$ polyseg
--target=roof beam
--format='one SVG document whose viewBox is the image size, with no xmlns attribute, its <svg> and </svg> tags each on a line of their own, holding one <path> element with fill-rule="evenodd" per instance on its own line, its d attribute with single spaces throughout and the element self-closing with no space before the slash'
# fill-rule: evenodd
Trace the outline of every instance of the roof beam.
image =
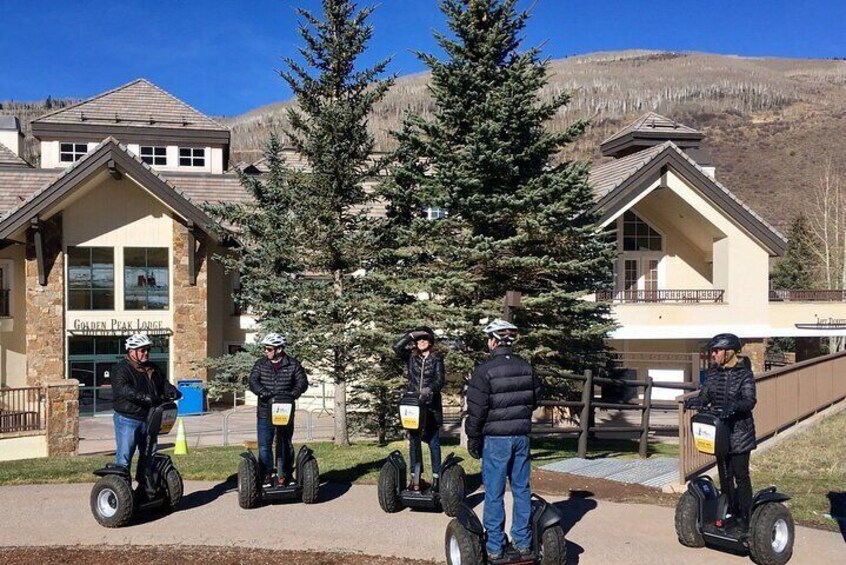
<svg viewBox="0 0 846 565">
<path fill-rule="evenodd" d="M 41 219 L 37 216 L 30 219 L 30 226 L 33 231 L 33 236 L 36 258 L 39 285 L 43 287 L 47 285 L 47 279 L 45 265 L 45 259 L 43 243 L 43 238 L 41 228 Z"/>
</svg>

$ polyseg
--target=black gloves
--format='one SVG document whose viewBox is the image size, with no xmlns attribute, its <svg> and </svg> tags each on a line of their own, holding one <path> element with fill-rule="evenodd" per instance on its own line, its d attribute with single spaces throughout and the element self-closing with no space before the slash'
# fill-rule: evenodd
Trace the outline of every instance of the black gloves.
<svg viewBox="0 0 846 565">
<path fill-rule="evenodd" d="M 684 405 L 685 409 L 698 409 L 702 407 L 702 401 L 697 397 L 693 397 L 685 400 Z"/>
<path fill-rule="evenodd" d="M 478 437 L 474 438 L 469 436 L 467 448 L 469 453 L 472 458 L 477 459 L 481 459 L 483 450 L 483 439 Z"/>
<path fill-rule="evenodd" d="M 432 401 L 433 395 L 432 390 L 428 387 L 425 387 L 420 390 L 420 399 L 423 403 L 427 404 Z"/>
<path fill-rule="evenodd" d="M 143 406 L 148 407 L 153 405 L 153 400 L 150 394 L 138 394 L 136 398 L 139 405 Z"/>
<path fill-rule="evenodd" d="M 269 400 L 273 398 L 273 394 L 270 390 L 266 389 L 261 389 L 258 395 L 261 400 Z"/>
</svg>

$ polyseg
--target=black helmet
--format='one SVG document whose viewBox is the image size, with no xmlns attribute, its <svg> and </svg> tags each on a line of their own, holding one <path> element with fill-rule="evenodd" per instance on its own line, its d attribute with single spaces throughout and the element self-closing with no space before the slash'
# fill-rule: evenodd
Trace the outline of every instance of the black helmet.
<svg viewBox="0 0 846 565">
<path fill-rule="evenodd" d="M 735 334 L 727 333 L 722 333 L 714 336 L 708 343 L 708 350 L 710 351 L 716 349 L 733 350 L 737 352 L 741 351 L 742 345 L 740 339 Z"/>
<path fill-rule="evenodd" d="M 410 333 L 416 336 L 420 334 L 424 334 L 428 337 L 428 341 L 434 342 L 434 332 L 432 328 L 427 326 L 420 326 L 416 328 Z"/>
</svg>

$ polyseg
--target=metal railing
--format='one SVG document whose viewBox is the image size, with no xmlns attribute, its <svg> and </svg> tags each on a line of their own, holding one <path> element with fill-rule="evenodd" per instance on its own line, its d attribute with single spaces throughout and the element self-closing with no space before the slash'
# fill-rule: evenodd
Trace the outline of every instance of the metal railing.
<svg viewBox="0 0 846 565">
<path fill-rule="evenodd" d="M 813 290 L 781 289 L 769 290 L 769 301 L 802 302 L 841 302 L 846 301 L 846 290 L 836 289 Z"/>
<path fill-rule="evenodd" d="M 846 399 L 846 350 L 769 371 L 756 377 L 757 404 L 753 412 L 758 440 L 764 439 L 791 426 L 841 400 Z M 691 419 L 696 410 L 686 410 L 683 401 L 695 395 L 689 393 L 676 398 L 679 420 L 680 483 L 685 482 L 690 477 L 712 466 L 715 462 L 714 457 L 698 452 L 694 445 L 691 430 Z"/>
<path fill-rule="evenodd" d="M 41 387 L 24 387 L 20 388 L 8 388 L 0 389 L 0 433 L 39 431 L 45 429 L 46 419 L 44 415 L 44 406 L 42 402 L 43 395 Z"/>
<path fill-rule="evenodd" d="M 621 303 L 722 303 L 724 299 L 724 289 L 661 289 L 659 290 L 601 290 L 596 292 L 597 301 Z"/>
<path fill-rule="evenodd" d="M 556 400 L 552 401 L 540 401 L 539 406 L 561 407 L 581 409 L 577 427 L 545 429 L 543 433 L 578 433 L 578 457 L 585 458 L 587 453 L 588 441 L 596 432 L 629 433 L 637 433 L 639 437 L 639 457 L 646 457 L 648 453 L 648 432 L 662 429 L 650 424 L 651 411 L 655 409 L 670 410 L 674 408 L 674 403 L 652 401 L 652 392 L 654 388 L 665 388 L 681 390 L 695 390 L 698 386 L 696 382 L 686 383 L 682 382 L 654 381 L 650 376 L 645 380 L 635 380 L 594 377 L 592 371 L 587 370 L 583 375 L 569 374 L 547 374 L 558 379 L 570 380 L 582 383 L 581 400 L 577 401 Z M 641 410 L 640 424 L 623 426 L 595 425 L 594 409 L 627 410 Z M 595 398 L 594 384 L 625 388 L 643 388 L 643 399 L 638 402 L 608 402 Z"/>
</svg>

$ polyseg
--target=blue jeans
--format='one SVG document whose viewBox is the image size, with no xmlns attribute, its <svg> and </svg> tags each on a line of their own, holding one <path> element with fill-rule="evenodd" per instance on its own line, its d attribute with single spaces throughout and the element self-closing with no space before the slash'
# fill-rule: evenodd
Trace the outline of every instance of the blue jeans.
<svg viewBox="0 0 846 565">
<path fill-rule="evenodd" d="M 424 441 L 429 445 L 433 477 L 440 474 L 441 460 L 441 451 L 439 437 L 439 427 L 433 416 L 427 418 L 426 426 L 422 433 L 418 431 L 409 431 L 409 462 L 413 480 L 414 479 L 418 461 L 420 474 L 423 474 L 424 467 L 422 453 L 422 441 Z M 417 479 L 419 482 L 420 476 L 416 476 Z"/>
<path fill-rule="evenodd" d="M 504 531 L 505 519 L 504 498 L 506 479 L 510 481 L 513 500 L 513 507 L 511 536 L 515 547 L 519 549 L 527 549 L 531 547 L 531 533 L 530 448 L 528 436 L 485 436 L 483 445 L 482 472 L 485 495 L 483 521 L 487 534 L 486 547 L 488 554 L 503 554 L 506 541 Z"/>
<path fill-rule="evenodd" d="M 117 465 L 121 465 L 129 469 L 136 447 L 139 452 L 139 459 L 136 471 L 136 480 L 141 484 L 145 465 L 152 467 L 153 460 L 152 456 L 157 452 L 157 444 L 153 444 L 150 458 L 148 462 L 145 451 L 146 431 L 146 421 L 133 419 L 115 412 L 113 416 L 113 420 L 115 429 L 116 449 L 115 461 Z"/>
<path fill-rule="evenodd" d="M 258 418 L 257 423 L 257 440 L 262 473 L 270 473 L 276 466 L 279 477 L 293 477 L 294 451 L 292 440 L 294 425 L 294 412 L 292 412 L 287 426 L 274 426 L 270 418 Z M 274 437 L 276 441 L 276 456 L 280 463 L 278 467 L 274 464 L 273 451 Z"/>
</svg>

